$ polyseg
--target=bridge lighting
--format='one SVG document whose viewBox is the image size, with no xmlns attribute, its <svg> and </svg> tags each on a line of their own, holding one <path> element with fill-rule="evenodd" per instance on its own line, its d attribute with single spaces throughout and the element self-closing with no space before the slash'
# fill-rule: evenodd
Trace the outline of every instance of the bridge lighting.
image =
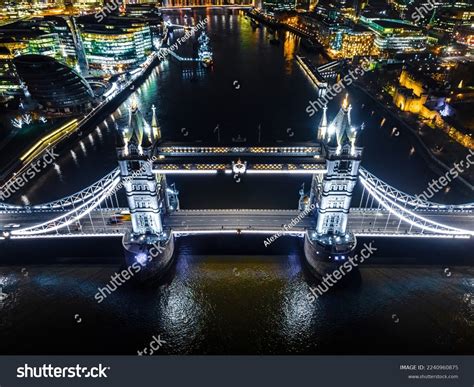
<svg viewBox="0 0 474 387">
<path fill-rule="evenodd" d="M 326 170 L 320 169 L 307 169 L 303 170 L 247 170 L 247 172 L 245 173 L 252 174 L 312 174 L 310 175 L 317 174 L 323 174 L 327 172 Z"/>
<path fill-rule="evenodd" d="M 157 169 L 153 169 L 154 174 L 155 173 L 164 174 L 216 174 L 219 172 L 216 170 L 177 170 Z"/>
<path fill-rule="evenodd" d="M 147 260 L 147 255 L 144 253 L 139 253 L 135 255 L 135 258 L 136 262 L 143 266 L 144 266 Z"/>
<path fill-rule="evenodd" d="M 423 217 L 414 213 L 401 205 L 393 201 L 386 197 L 383 199 L 379 196 L 379 192 L 374 189 L 365 178 L 360 178 L 361 183 L 378 203 L 395 216 L 413 226 L 439 234 L 462 235 L 467 235 L 474 236 L 474 231 L 460 229 L 448 226 Z M 425 224 L 415 222 L 415 221 L 407 217 L 410 216 L 424 222 Z M 392 208 L 395 206 L 400 210 L 400 214 Z M 432 225 L 427 227 L 426 223 Z M 385 202 L 386 200 L 390 205 Z M 407 214 L 407 216 L 403 214 Z"/>
<path fill-rule="evenodd" d="M 105 188 L 97 197 L 94 197 L 67 213 L 55 218 L 48 222 L 18 230 L 12 231 L 12 236 L 36 235 L 55 231 L 68 226 L 76 222 L 93 211 L 104 200 L 111 194 L 120 181 L 120 177 L 116 177 L 109 187 Z M 49 227 L 52 223 L 53 227 Z"/>
<path fill-rule="evenodd" d="M 335 124 L 330 124 L 328 128 L 328 138 L 331 138 L 334 133 L 335 133 L 336 129 L 337 128 L 333 125 Z"/>
</svg>

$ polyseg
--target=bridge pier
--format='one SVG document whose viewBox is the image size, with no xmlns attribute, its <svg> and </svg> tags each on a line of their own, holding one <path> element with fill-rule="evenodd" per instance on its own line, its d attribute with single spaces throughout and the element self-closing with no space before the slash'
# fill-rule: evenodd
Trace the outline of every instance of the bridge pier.
<svg viewBox="0 0 474 387">
<path fill-rule="evenodd" d="M 175 243 L 173 233 L 165 233 L 160 237 L 155 235 L 141 236 L 137 237 L 130 233 L 125 234 L 122 242 L 124 249 L 126 266 L 132 269 L 135 279 L 142 283 L 154 281 L 158 281 L 167 273 L 173 262 L 174 254 L 174 247 Z"/>
<path fill-rule="evenodd" d="M 355 236 L 351 234 L 347 234 L 346 237 L 332 236 L 317 236 L 316 233 L 307 232 L 304 239 L 304 252 L 306 261 L 311 271 L 318 276 L 323 276 L 328 273 L 331 273 L 353 257 L 355 248 L 357 244 L 357 240 Z"/>
</svg>

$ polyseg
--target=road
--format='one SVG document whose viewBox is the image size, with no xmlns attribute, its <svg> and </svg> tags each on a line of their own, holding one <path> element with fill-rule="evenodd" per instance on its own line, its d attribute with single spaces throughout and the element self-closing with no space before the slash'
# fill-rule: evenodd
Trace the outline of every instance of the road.
<svg viewBox="0 0 474 387">
<path fill-rule="evenodd" d="M 179 235 L 187 234 L 222 233 L 266 233 L 301 234 L 315 226 L 314 218 L 298 216 L 302 214 L 297 210 L 244 210 L 181 210 L 164 217 L 164 224 L 166 228 L 170 228 Z M 418 236 L 422 234 L 427 237 L 433 232 L 422 232 L 418 229 L 399 219 L 385 211 L 361 210 L 353 209 L 349 215 L 348 227 L 358 236 Z M 120 213 L 121 209 L 113 210 L 97 210 L 80 220 L 80 224 L 74 223 L 58 231 L 53 231 L 48 235 L 60 237 L 68 235 L 77 237 L 90 235 L 119 236 L 132 226 L 128 220 L 120 224 L 110 224 L 110 218 Z M 61 212 L 45 211 L 19 214 L 0 212 L 0 228 L 12 231 L 47 222 L 54 223 L 54 219 L 60 216 Z M 436 214 L 427 212 L 420 214 L 431 220 L 465 230 L 474 230 L 474 214 L 469 212 L 463 213 L 448 213 Z M 12 224 L 21 225 L 17 228 L 5 227 Z"/>
</svg>

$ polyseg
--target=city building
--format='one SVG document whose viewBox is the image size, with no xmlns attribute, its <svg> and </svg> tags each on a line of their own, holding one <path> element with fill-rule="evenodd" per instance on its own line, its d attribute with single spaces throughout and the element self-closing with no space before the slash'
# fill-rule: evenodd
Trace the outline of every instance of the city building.
<svg viewBox="0 0 474 387">
<path fill-rule="evenodd" d="M 125 10 L 127 14 L 128 15 L 134 17 L 138 17 L 150 14 L 157 10 L 156 5 L 157 4 L 127 4 Z"/>
<path fill-rule="evenodd" d="M 0 43 L 17 45 L 13 49 L 18 50 L 17 54 L 40 54 L 54 57 L 59 60 L 69 64 L 74 65 L 77 60 L 77 56 L 71 19 L 67 17 L 51 16 L 36 17 L 7 24 L 7 25 L 0 27 Z M 25 43 L 25 47 L 20 47 L 21 43 Z"/>
<path fill-rule="evenodd" d="M 430 24 L 433 29 L 447 33 L 452 33 L 456 27 L 465 26 L 471 26 L 474 22 L 474 6 L 471 5 L 470 7 L 444 7 L 437 9 L 432 18 L 431 19 Z"/>
<path fill-rule="evenodd" d="M 163 7 L 179 7 L 202 6 L 215 6 L 226 5 L 229 3 L 225 0 L 163 0 Z M 266 7 L 268 4 L 271 8 L 274 5 L 284 4 L 288 4 L 292 3 L 294 8 L 295 1 L 285 0 L 274 0 L 269 1 L 263 0 L 262 4 Z M 231 4 L 240 5 L 253 5 L 255 4 L 253 0 L 236 0 Z"/>
<path fill-rule="evenodd" d="M 366 26 L 375 33 L 375 45 L 380 52 L 390 53 L 403 52 L 415 52 L 425 50 L 427 46 L 428 37 L 425 33 L 422 28 L 406 21 L 395 19 L 369 18 L 362 15 L 359 20 L 362 24 Z"/>
<path fill-rule="evenodd" d="M 294 17 L 295 21 L 294 23 L 298 24 L 301 29 L 314 33 L 316 40 L 326 48 L 330 48 L 333 41 L 337 38 L 337 34 L 343 31 L 348 31 L 352 28 L 353 23 L 345 18 L 340 13 L 335 13 L 328 9 L 321 7 L 318 3 L 318 7 L 315 13 L 302 14 Z"/>
<path fill-rule="evenodd" d="M 19 94 L 21 89 L 19 80 L 16 71 L 14 67 L 13 62 L 14 55 L 10 50 L 5 47 L 0 46 L 0 94 Z"/>
<path fill-rule="evenodd" d="M 83 12 L 87 12 L 93 10 L 97 10 L 103 6 L 103 0 L 74 0 L 73 3 L 74 7 Z"/>
<path fill-rule="evenodd" d="M 306 13 L 288 19 L 287 23 L 297 27 L 301 30 L 314 35 L 317 41 L 327 49 L 329 54 L 336 58 L 352 58 L 355 56 L 368 56 L 377 55 L 378 51 L 375 45 L 375 33 L 364 26 L 355 24 L 353 21 L 340 14 L 334 13 L 328 9 L 318 7 L 315 13 Z"/>
<path fill-rule="evenodd" d="M 474 147 L 474 141 L 471 136 L 472 133 L 464 129 L 459 121 L 455 119 L 453 104 L 454 102 L 465 101 L 469 98 L 474 101 L 474 93 L 462 90 L 462 81 L 452 93 L 447 96 L 447 90 L 443 90 L 438 82 L 424 72 L 418 71 L 410 67 L 404 67 L 401 73 L 393 95 L 393 103 L 402 111 L 412 113 L 432 127 L 441 129 L 443 131 L 456 141 L 466 147 L 470 148 Z"/>
<path fill-rule="evenodd" d="M 17 72 L 20 78 L 27 88 L 29 93 L 33 99 L 39 103 L 43 109 L 53 112 L 69 113 L 86 112 L 91 109 L 94 96 L 93 92 L 87 81 L 72 69 L 66 65 L 50 57 L 43 55 L 30 55 L 16 56 L 13 61 Z"/>
<path fill-rule="evenodd" d="M 90 67 L 110 71 L 122 70 L 128 67 L 135 66 L 143 62 L 152 51 L 152 39 L 150 27 L 146 21 L 134 18 L 109 16 L 100 22 L 92 15 L 82 17 L 78 18 L 77 23 L 80 30 L 84 51 Z"/>
<path fill-rule="evenodd" d="M 71 21 L 67 18 L 52 16 L 36 17 L 7 24 L 0 27 L 0 92 L 15 92 L 19 90 L 20 83 L 15 71 L 12 61 L 14 57 L 19 55 L 36 54 L 49 56 L 72 67 L 76 65 L 78 60 L 75 45 L 74 37 L 71 31 Z"/>
<path fill-rule="evenodd" d="M 472 49 L 474 48 L 474 23 L 473 25 L 467 26 L 462 26 L 457 28 L 454 34 L 454 38 L 458 44 L 466 45 L 467 46 Z"/>
<path fill-rule="evenodd" d="M 339 31 L 335 32 L 333 38 L 330 43 L 330 49 L 333 55 L 334 56 L 342 58 L 352 58 L 355 56 L 370 56 L 377 55 L 378 51 L 375 45 L 375 34 L 366 28 L 359 26 L 354 26 L 354 28 L 344 29 L 340 29 Z"/>
<path fill-rule="evenodd" d="M 404 67 L 401 72 L 393 98 L 394 104 L 402 111 L 407 111 L 413 113 L 430 120 L 434 118 L 437 112 L 427 107 L 426 104 L 430 95 L 436 88 L 436 82 L 431 78 L 427 76 L 423 76 L 418 72 L 416 72 L 411 69 Z"/>
</svg>

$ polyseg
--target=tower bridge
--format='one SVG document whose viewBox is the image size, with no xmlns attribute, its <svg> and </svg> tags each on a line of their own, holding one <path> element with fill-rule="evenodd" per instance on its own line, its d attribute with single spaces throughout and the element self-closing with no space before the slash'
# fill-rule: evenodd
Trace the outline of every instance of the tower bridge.
<svg viewBox="0 0 474 387">
<path fill-rule="evenodd" d="M 304 238 L 305 256 L 310 266 L 318 272 L 335 263 L 335 258 L 350 257 L 360 236 L 381 237 L 470 239 L 474 234 L 474 203 L 459 205 L 447 205 L 420 200 L 415 196 L 399 191 L 360 166 L 363 150 L 359 143 L 359 130 L 351 122 L 351 107 L 346 99 L 337 115 L 329 122 L 325 108 L 316 134 L 317 142 L 281 146 L 266 145 L 250 146 L 211 146 L 163 142 L 153 106 L 152 122 L 147 124 L 135 101 L 131 104 L 129 123 L 125 130 L 117 132 L 117 152 L 119 167 L 97 182 L 72 195 L 52 202 L 30 206 L 22 206 L 0 203 L 0 239 L 118 237 L 122 238 L 127 263 L 142 262 L 152 247 L 161 246 L 160 253 L 153 261 L 149 275 L 162 274 L 173 260 L 174 238 L 187 235 L 226 234 L 277 234 Z M 242 176 L 246 174 L 287 173 L 312 175 L 309 191 L 301 190 L 298 208 L 281 210 L 269 209 L 192 210 L 180 208 L 178 189 L 167 182 L 167 174 L 216 174 Z M 116 194 L 121 190 L 125 192 L 128 208 L 123 208 Z M 360 192 L 360 204 L 351 203 L 356 187 Z"/>
</svg>

